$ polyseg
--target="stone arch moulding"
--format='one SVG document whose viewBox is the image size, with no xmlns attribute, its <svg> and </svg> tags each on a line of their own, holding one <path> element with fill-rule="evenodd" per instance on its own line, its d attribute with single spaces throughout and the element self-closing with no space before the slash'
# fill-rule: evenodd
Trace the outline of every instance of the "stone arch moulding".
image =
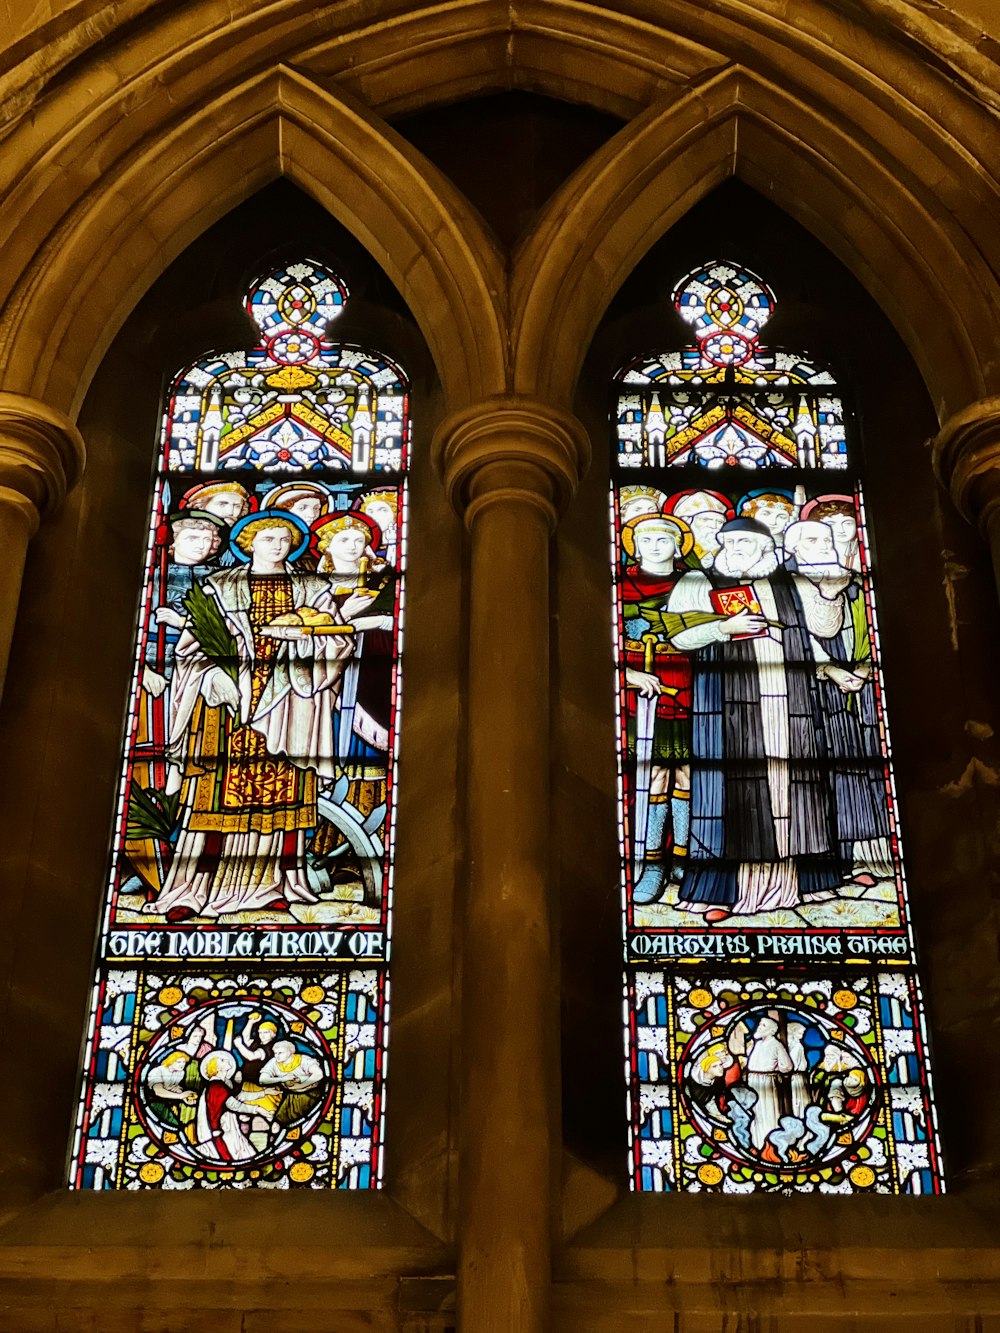
<svg viewBox="0 0 1000 1333">
<path fill-rule="evenodd" d="M 84 71 L 90 103 L 109 103 L 122 94 L 136 100 L 137 84 L 155 82 L 181 105 L 184 90 L 215 74 L 211 64 L 223 55 L 228 78 L 243 82 L 261 68 L 262 57 L 336 80 L 388 115 L 464 96 L 483 88 L 532 87 L 631 116 L 695 72 L 744 57 L 750 42 L 788 71 L 811 60 L 820 75 L 851 68 L 874 89 L 911 91 L 900 65 L 920 63 L 921 53 L 932 54 L 946 92 L 969 93 L 986 106 L 1000 107 L 995 63 L 977 25 L 952 12 L 932 13 L 921 0 L 859 0 L 848 16 L 838 0 L 800 0 L 790 16 L 787 0 L 715 0 L 708 10 L 702 0 L 660 0 L 656 22 L 647 6 L 627 0 L 612 7 L 559 0 L 453 0 L 431 5 L 403 5 L 391 0 L 362 4 L 316 4 L 311 0 L 235 0 L 223 6 L 216 0 L 123 0 L 112 8 L 98 0 L 78 0 L 71 12 L 13 21 L 8 70 L 0 94 L 5 124 L 13 124 L 59 74 L 65 109 L 46 113 L 47 132 L 77 116 L 81 102 L 71 89 Z M 100 72 L 87 69 L 92 49 L 100 47 Z M 195 62 L 191 36 L 199 33 Z"/>
<path fill-rule="evenodd" d="M 113 189 L 131 154 L 145 154 L 154 182 L 157 149 L 168 145 L 173 162 L 191 123 L 238 105 L 259 118 L 270 95 L 275 113 L 310 118 L 304 90 L 336 87 L 340 106 L 381 129 L 399 153 L 416 160 L 365 106 L 390 116 L 490 89 L 521 87 L 598 106 L 629 118 L 659 101 L 705 96 L 741 68 L 739 101 L 798 140 L 803 152 L 836 157 L 821 141 L 823 133 L 850 140 L 856 154 L 936 200 L 942 220 L 954 212 L 953 232 L 965 226 L 986 257 L 998 251 L 992 219 L 999 186 L 987 166 L 998 154 L 996 63 L 909 0 L 867 0 L 848 18 L 833 0 L 802 0 L 790 18 L 785 0 L 715 0 L 709 12 L 700 0 L 662 0 L 655 22 L 636 0 L 612 7 L 561 0 L 451 0 L 439 5 L 364 4 L 313 5 L 300 0 L 193 1 L 190 7 L 131 0 L 114 12 L 143 23 L 120 30 L 106 13 L 96 22 L 89 4 L 78 5 L 79 25 L 62 16 L 50 43 L 14 45 L 0 92 L 8 127 L 4 154 L 12 184 L 0 224 L 9 273 L 28 268 L 38 233 L 55 235 L 68 198 Z M 766 87 L 781 106 L 768 113 Z"/>
<path fill-rule="evenodd" d="M 157 135 L 150 134 L 109 173 L 97 179 L 48 238 L 13 290 L 0 319 L 0 388 L 33 396 L 75 417 L 95 369 L 129 310 L 183 248 L 230 209 L 281 174 L 302 187 L 358 238 L 385 269 L 411 307 L 435 359 L 449 406 L 457 407 L 502 391 L 505 383 L 504 280 L 502 258 L 477 215 L 441 173 L 354 98 L 325 91 L 295 72 L 282 68 L 221 95 Z"/>
<path fill-rule="evenodd" d="M 194 2 L 194 10 L 165 4 L 154 13 L 133 0 L 127 11 L 144 23 L 120 34 L 112 23 L 61 25 L 58 41 L 13 61 L 0 93 L 12 114 L 4 151 L 13 184 L 0 221 L 0 238 L 14 283 L 0 320 L 0 358 L 19 360 L 0 387 L 34 394 L 73 413 L 102 349 L 138 295 L 197 231 L 282 170 L 303 183 L 384 262 L 421 321 L 453 407 L 504 390 L 504 269 L 478 218 L 454 189 L 367 107 L 394 114 L 492 88 L 530 88 L 637 117 L 607 152 L 596 156 L 555 200 L 535 235 L 553 237 L 552 222 L 600 221 L 583 254 L 608 230 L 599 262 L 623 273 L 657 234 L 651 205 L 663 225 L 731 169 L 776 198 L 850 264 L 894 318 L 925 373 L 943 416 L 1000 387 L 993 294 L 1000 258 L 992 221 L 1000 188 L 987 167 L 998 141 L 994 63 L 905 0 L 883 0 L 848 20 L 831 0 L 803 0 L 790 18 L 784 0 L 664 0 L 655 21 L 633 0 L 614 8 L 557 0 L 452 0 L 440 5 L 306 5 L 304 0 Z M 586 279 L 584 255 L 567 262 L 565 240 L 551 256 L 538 244 L 521 255 L 546 260 L 540 273 L 521 263 L 517 330 L 522 384 L 565 262 Z M 592 330 L 614 283 L 593 283 L 594 274 L 564 296 L 575 314 L 562 328 L 571 357 L 546 355 L 552 389 L 565 400 L 586 341 L 567 335 Z M 649 174 L 659 153 L 662 173 L 638 192 L 626 171 Z M 600 188 L 625 179 L 628 188 L 601 210 Z M 349 199 L 328 184 L 346 167 Z M 95 247 L 96 227 L 114 240 Z"/>
<path fill-rule="evenodd" d="M 859 278 L 898 328 L 925 378 L 941 420 L 1000 385 L 1000 307 L 996 301 L 997 279 L 972 241 L 901 165 L 879 159 L 840 122 L 742 69 L 714 76 L 678 100 L 648 108 L 583 165 L 550 202 L 515 257 L 511 288 L 513 385 L 517 391 L 568 404 L 589 342 L 606 306 L 641 256 L 698 200 L 733 174 L 773 199 L 822 241 Z"/>
</svg>

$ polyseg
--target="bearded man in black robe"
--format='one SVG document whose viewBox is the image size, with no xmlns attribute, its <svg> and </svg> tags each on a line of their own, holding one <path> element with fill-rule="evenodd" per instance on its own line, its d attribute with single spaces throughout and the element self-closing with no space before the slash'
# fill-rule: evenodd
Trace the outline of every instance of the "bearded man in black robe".
<svg viewBox="0 0 1000 1333">
<path fill-rule="evenodd" d="M 720 529 L 721 548 L 711 569 L 684 574 L 670 596 L 666 617 L 672 644 L 693 658 L 691 825 L 688 860 L 677 907 L 703 914 L 706 922 L 789 909 L 828 898 L 842 881 L 834 804 L 828 776 L 824 704 L 820 693 L 813 636 L 827 638 L 840 624 L 842 608 L 814 598 L 804 603 L 793 574 L 778 565 L 771 532 L 755 519 L 737 518 Z"/>
</svg>

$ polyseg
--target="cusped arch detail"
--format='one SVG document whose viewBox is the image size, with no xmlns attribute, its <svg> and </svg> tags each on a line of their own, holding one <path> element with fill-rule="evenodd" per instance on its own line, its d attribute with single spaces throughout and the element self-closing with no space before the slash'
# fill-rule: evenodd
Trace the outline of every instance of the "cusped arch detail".
<svg viewBox="0 0 1000 1333">
<path fill-rule="evenodd" d="M 708 80 L 677 101 L 647 110 L 593 156 L 553 198 L 516 256 L 512 281 L 512 374 L 516 391 L 568 404 L 589 342 L 606 307 L 635 264 L 666 231 L 714 187 L 733 174 L 771 198 L 807 228 L 858 276 L 899 330 L 921 370 L 942 420 L 963 404 L 981 397 L 1000 381 L 1000 362 L 991 350 L 1000 344 L 1000 314 L 991 296 L 996 280 L 967 234 L 943 209 L 935 208 L 903 162 L 872 152 L 844 123 L 744 70 L 732 70 Z"/>
<path fill-rule="evenodd" d="M 0 317 L 0 357 L 6 390 L 30 394 L 74 417 L 104 351 L 138 299 L 186 245 L 238 204 L 278 176 L 286 176 L 318 201 L 374 255 L 412 308 L 438 368 L 448 405 L 456 407 L 502 391 L 505 383 L 504 282 L 502 258 L 479 217 L 447 179 L 404 140 L 352 97 L 326 91 L 294 71 L 282 68 L 211 99 L 157 137 L 150 135 L 88 188 L 20 274 Z"/>
<path fill-rule="evenodd" d="M 791 18 L 780 4 L 719 0 L 710 13 L 692 0 L 666 0 L 655 22 L 638 5 L 583 7 L 571 0 L 533 0 L 515 10 L 500 0 L 457 0 L 444 6 L 317 9 L 300 0 L 234 1 L 223 24 L 209 0 L 197 0 L 183 25 L 171 5 L 149 13 L 131 39 L 102 28 L 116 59 L 103 61 L 85 43 L 30 118 L 13 116 L 5 147 L 13 184 L 0 218 L 7 273 L 0 275 L 0 355 L 9 366 L 0 387 L 33 394 L 72 414 L 112 334 L 152 279 L 201 229 L 282 172 L 311 192 L 383 262 L 424 328 L 452 407 L 506 390 L 568 402 L 586 343 L 616 285 L 654 239 L 717 181 L 734 172 L 774 198 L 848 264 L 894 320 L 916 357 L 943 417 L 1000 386 L 995 295 L 1000 256 L 993 220 L 1000 187 L 987 165 L 1000 134 L 989 108 L 984 61 L 959 43 L 936 53 L 934 23 L 916 20 L 910 0 L 886 0 L 898 27 L 848 21 L 825 0 L 807 0 Z M 368 108 L 390 115 L 502 87 L 527 87 L 635 117 L 552 201 L 519 258 L 514 282 L 517 371 L 511 371 L 506 324 L 507 272 L 486 227 L 457 191 Z M 55 43 L 47 75 L 40 57 L 9 78 L 12 110 L 23 109 L 58 69 L 66 43 Z"/>
</svg>

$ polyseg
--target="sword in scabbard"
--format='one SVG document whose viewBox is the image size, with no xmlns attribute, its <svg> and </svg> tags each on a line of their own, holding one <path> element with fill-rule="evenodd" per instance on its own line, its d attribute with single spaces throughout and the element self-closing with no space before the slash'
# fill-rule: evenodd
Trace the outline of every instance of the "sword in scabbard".
<svg viewBox="0 0 1000 1333">
<path fill-rule="evenodd" d="M 643 871 L 646 854 L 652 768 L 654 729 L 658 695 L 647 697 L 639 694 L 636 703 L 636 756 L 633 873 L 633 883 L 637 882 Z M 660 636 L 652 630 L 642 634 L 644 649 L 644 669 L 647 675 L 653 674 L 656 647 Z"/>
<path fill-rule="evenodd" d="M 659 692 L 648 698 L 639 692 L 636 703 L 636 752 L 633 856 L 633 884 L 637 883 L 645 868 L 652 777 L 654 734 L 658 702 L 663 695 L 678 696 L 680 688 L 668 686 L 659 681 Z M 662 641 L 657 631 L 648 631 L 642 635 L 644 671 L 648 675 L 654 675 L 656 648 Z"/>
<path fill-rule="evenodd" d="M 637 882 L 643 871 L 646 854 L 646 841 L 648 826 L 652 762 L 653 738 L 657 700 L 658 696 L 646 697 L 639 695 L 636 704 L 636 759 L 633 866 L 633 882 Z"/>
</svg>

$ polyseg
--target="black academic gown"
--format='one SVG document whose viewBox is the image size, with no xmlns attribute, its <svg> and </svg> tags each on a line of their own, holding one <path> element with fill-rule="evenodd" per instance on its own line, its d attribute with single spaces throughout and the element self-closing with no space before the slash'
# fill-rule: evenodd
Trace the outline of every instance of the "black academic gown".
<svg viewBox="0 0 1000 1333">
<path fill-rule="evenodd" d="M 768 779 L 758 665 L 751 638 L 713 644 L 695 653 L 692 731 L 692 817 L 688 857 L 681 894 L 685 902 L 732 908 L 737 901 L 739 865 L 746 862 L 774 862 L 778 856 Z M 790 839 L 789 854 L 797 863 L 799 888 L 803 899 L 837 886 L 842 880 L 834 802 L 829 777 L 825 700 L 820 695 L 810 638 L 802 605 L 789 572 L 779 568 L 769 579 L 782 632 L 789 720 Z M 714 571 L 706 571 L 714 589 L 745 585 L 747 580 L 729 579 Z"/>
</svg>

